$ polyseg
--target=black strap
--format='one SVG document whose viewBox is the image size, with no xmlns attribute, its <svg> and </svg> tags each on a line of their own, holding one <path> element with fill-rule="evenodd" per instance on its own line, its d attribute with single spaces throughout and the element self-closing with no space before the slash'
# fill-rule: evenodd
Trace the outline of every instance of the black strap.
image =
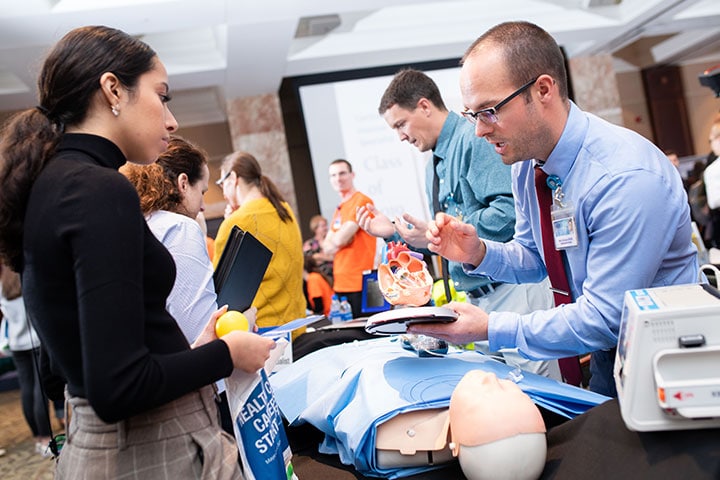
<svg viewBox="0 0 720 480">
<path fill-rule="evenodd" d="M 437 170 L 438 164 L 442 159 L 434 155 L 433 158 L 433 180 L 432 191 L 433 215 L 444 210 L 441 209 L 439 198 L 439 178 Z M 441 256 L 441 262 L 442 278 L 447 302 L 449 303 L 452 299 L 451 291 L 449 283 L 449 263 L 447 259 Z"/>
<path fill-rule="evenodd" d="M 45 422 L 51 439 L 48 446 L 56 460 L 59 456 L 59 452 L 62 446 L 58 446 L 55 435 L 53 435 L 49 409 L 49 399 L 46 393 L 41 365 L 43 349 L 42 345 L 35 345 L 33 338 L 32 332 L 34 328 L 34 322 L 32 321 L 30 311 L 26 309 L 25 319 L 27 328 L 30 333 L 31 357 L 36 376 L 35 380 L 38 382 L 40 391 L 44 406 L 42 410 L 44 414 L 41 421 Z M 22 273 L 20 279 L 21 289 L 23 284 Z M 62 441 L 64 444 L 64 435 Z"/>
<path fill-rule="evenodd" d="M 52 423 L 50 419 L 49 400 L 45 387 L 46 372 L 44 370 L 45 367 L 49 368 L 49 358 L 42 345 L 36 346 L 31 335 L 32 360 L 39 384 L 41 395 L 44 400 L 43 417 L 42 421 L 45 422 L 50 434 L 50 439 L 48 447 L 56 461 L 65 442 L 65 434 L 54 435 L 52 429 Z M 31 314 L 26 311 L 26 320 L 29 331 L 34 322 L 31 321 Z M 66 425 L 66 429 L 70 426 Z"/>
</svg>

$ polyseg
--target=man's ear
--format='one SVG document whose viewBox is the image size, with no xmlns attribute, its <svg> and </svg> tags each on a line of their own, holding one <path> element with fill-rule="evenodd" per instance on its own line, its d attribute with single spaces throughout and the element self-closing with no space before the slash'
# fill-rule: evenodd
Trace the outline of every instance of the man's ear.
<svg viewBox="0 0 720 480">
<path fill-rule="evenodd" d="M 556 82 L 550 75 L 545 74 L 538 77 L 536 81 L 537 89 L 541 101 L 545 101 L 549 98 L 558 95 L 558 90 Z"/>
<path fill-rule="evenodd" d="M 418 100 L 417 106 L 425 115 L 429 115 L 431 111 L 431 108 L 433 105 L 429 100 L 423 97 Z"/>
<path fill-rule="evenodd" d="M 123 91 L 121 83 L 114 73 L 110 72 L 104 72 L 100 78 L 100 87 L 103 95 L 108 104 L 109 109 L 116 106 L 120 103 L 121 96 Z"/>
</svg>

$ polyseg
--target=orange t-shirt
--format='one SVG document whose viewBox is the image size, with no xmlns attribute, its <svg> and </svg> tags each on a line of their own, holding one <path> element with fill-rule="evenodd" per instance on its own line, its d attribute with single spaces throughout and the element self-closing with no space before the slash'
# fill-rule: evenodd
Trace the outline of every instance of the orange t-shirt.
<svg viewBox="0 0 720 480">
<path fill-rule="evenodd" d="M 329 318 L 330 307 L 331 307 L 332 296 L 334 292 L 332 288 L 325 278 L 319 272 L 309 272 L 306 279 L 307 294 L 311 304 L 314 298 L 321 297 L 323 301 L 324 315 Z"/>
<path fill-rule="evenodd" d="M 364 271 L 372 269 L 374 264 L 377 242 L 376 238 L 359 228 L 349 244 L 339 249 L 334 258 L 333 269 L 333 287 L 336 292 L 357 292 L 362 290 L 362 275 Z M 342 203 L 337 207 L 331 223 L 330 229 L 334 232 L 338 231 L 346 221 L 355 222 L 356 208 L 373 202 L 369 197 L 359 192 L 355 192 L 348 200 Z"/>
</svg>

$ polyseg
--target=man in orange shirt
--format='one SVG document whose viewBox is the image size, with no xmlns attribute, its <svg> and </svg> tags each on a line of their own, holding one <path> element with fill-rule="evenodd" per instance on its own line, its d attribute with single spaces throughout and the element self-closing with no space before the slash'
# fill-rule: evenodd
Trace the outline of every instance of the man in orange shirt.
<svg viewBox="0 0 720 480">
<path fill-rule="evenodd" d="M 323 251 L 335 254 L 333 267 L 334 291 L 340 296 L 345 296 L 351 305 L 354 319 L 361 315 L 362 277 L 364 271 L 373 269 L 376 250 L 376 239 L 360 228 L 355 219 L 357 207 L 374 203 L 369 197 L 356 190 L 353 185 L 354 175 L 351 164 L 347 160 L 339 159 L 332 162 L 329 167 L 330 182 L 333 188 L 340 195 L 341 201 L 334 213 L 328 233 L 323 242 Z"/>
</svg>

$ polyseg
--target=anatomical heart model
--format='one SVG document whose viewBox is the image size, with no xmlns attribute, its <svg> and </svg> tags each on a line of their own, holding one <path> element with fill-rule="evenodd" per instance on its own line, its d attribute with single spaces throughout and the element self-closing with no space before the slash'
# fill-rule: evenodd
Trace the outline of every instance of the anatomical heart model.
<svg viewBox="0 0 720 480">
<path fill-rule="evenodd" d="M 390 242 L 388 246 L 387 257 L 387 263 L 378 266 L 378 281 L 381 292 L 387 301 L 394 305 L 421 306 L 426 304 L 430 300 L 433 281 L 421 254 L 409 250 L 405 244 Z"/>
</svg>

